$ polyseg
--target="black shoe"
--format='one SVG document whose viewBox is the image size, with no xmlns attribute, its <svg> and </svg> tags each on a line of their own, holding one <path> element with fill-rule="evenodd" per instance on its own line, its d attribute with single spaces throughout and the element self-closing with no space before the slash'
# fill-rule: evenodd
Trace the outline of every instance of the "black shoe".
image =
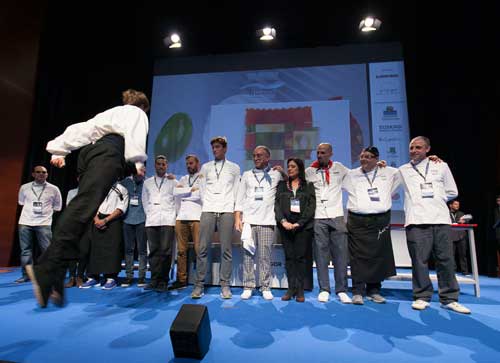
<svg viewBox="0 0 500 363">
<path fill-rule="evenodd" d="M 154 290 L 157 292 L 167 292 L 168 290 L 168 283 L 164 281 L 162 281 L 158 283 L 156 288 Z"/>
<path fill-rule="evenodd" d="M 187 283 L 185 281 L 184 283 L 179 281 L 175 281 L 169 288 L 168 286 L 168 290 L 178 290 L 185 289 L 187 287 Z"/>
<path fill-rule="evenodd" d="M 42 271 L 36 266 L 30 265 L 26 265 L 26 271 L 32 283 L 34 294 L 41 308 L 46 308 L 49 298 L 49 297 L 52 292 L 52 282 L 48 273 Z"/>
<path fill-rule="evenodd" d="M 14 281 L 14 282 L 18 284 L 28 282 L 31 280 L 26 276 L 23 276 L 19 278 Z"/>
<path fill-rule="evenodd" d="M 157 288 L 158 284 L 158 282 L 156 281 L 152 281 L 144 287 L 144 290 L 155 290 Z"/>
<path fill-rule="evenodd" d="M 65 282 L 64 284 L 65 279 L 66 269 L 62 268 L 54 275 L 52 291 L 50 295 L 50 299 L 54 305 L 59 307 L 63 307 L 65 303 Z"/>
<path fill-rule="evenodd" d="M 133 282 L 133 278 L 128 277 L 126 278 L 122 281 L 120 286 L 124 288 L 130 287 L 131 286 Z"/>
</svg>

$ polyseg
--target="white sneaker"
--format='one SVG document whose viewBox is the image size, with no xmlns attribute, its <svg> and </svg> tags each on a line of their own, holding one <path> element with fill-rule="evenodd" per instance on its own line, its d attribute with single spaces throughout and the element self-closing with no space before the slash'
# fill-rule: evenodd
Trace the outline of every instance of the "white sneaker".
<svg viewBox="0 0 500 363">
<path fill-rule="evenodd" d="M 412 304 L 411 307 L 416 310 L 425 310 L 429 305 L 430 307 L 430 303 L 426 301 L 420 299 L 416 299 Z"/>
<path fill-rule="evenodd" d="M 262 293 L 263 298 L 266 300 L 273 300 L 274 297 L 271 291 L 269 290 L 264 290 Z"/>
<path fill-rule="evenodd" d="M 337 294 L 338 297 L 341 302 L 341 303 L 345 304 L 349 304 L 353 302 L 352 301 L 350 297 L 344 292 L 341 292 Z"/>
<path fill-rule="evenodd" d="M 244 289 L 242 294 L 240 295 L 241 299 L 246 300 L 250 299 L 252 295 L 252 290 L 250 289 Z"/>
<path fill-rule="evenodd" d="M 441 307 L 447 309 L 454 311 L 458 313 L 466 314 L 470 314 L 471 312 L 471 310 L 457 302 L 451 302 L 451 303 L 444 305 L 446 304 L 441 304 Z"/>
<path fill-rule="evenodd" d="M 327 291 L 321 291 L 318 296 L 318 301 L 321 302 L 327 302 L 329 301 L 330 293 Z"/>
</svg>

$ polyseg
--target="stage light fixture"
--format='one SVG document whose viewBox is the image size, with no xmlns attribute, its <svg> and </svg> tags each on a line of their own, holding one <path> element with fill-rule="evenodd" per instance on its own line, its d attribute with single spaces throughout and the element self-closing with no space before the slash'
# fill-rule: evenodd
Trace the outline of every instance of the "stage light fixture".
<svg viewBox="0 0 500 363">
<path fill-rule="evenodd" d="M 269 27 L 265 27 L 265 28 L 257 30 L 257 36 L 259 36 L 259 39 L 265 41 L 273 40 L 276 36 L 276 30 L 273 28 Z"/>
<path fill-rule="evenodd" d="M 170 48 L 178 48 L 182 47 L 181 39 L 179 35 L 176 33 L 174 33 L 164 38 L 164 44 Z"/>
<path fill-rule="evenodd" d="M 364 32 L 368 32 L 377 30 L 380 28 L 381 22 L 379 19 L 372 17 L 367 17 L 361 21 L 359 25 L 359 29 Z"/>
</svg>

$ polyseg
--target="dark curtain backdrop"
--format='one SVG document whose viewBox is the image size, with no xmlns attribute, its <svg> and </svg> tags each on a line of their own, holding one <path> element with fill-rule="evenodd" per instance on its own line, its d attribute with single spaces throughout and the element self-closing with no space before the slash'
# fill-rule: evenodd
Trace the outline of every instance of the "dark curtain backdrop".
<svg viewBox="0 0 500 363">
<path fill-rule="evenodd" d="M 172 29 L 171 24 L 183 25 L 188 42 L 178 55 L 201 55 L 261 50 L 264 46 L 240 35 L 255 30 L 262 21 L 250 4 L 232 4 L 216 8 L 201 4 L 198 12 L 193 12 L 188 6 L 178 7 L 142 5 L 135 8 L 87 9 L 83 5 L 49 6 L 45 27 L 42 32 L 32 129 L 23 182 L 28 179 L 30 166 L 36 162 L 48 163 L 50 157 L 44 150 L 46 142 L 62 132 L 69 124 L 86 120 L 98 112 L 120 103 L 120 92 L 129 87 L 140 89 L 151 95 L 153 61 L 157 57 L 174 56 L 161 46 L 162 33 Z M 385 2 L 381 17 L 386 14 L 385 31 L 371 37 L 376 41 L 401 41 L 404 50 L 411 136 L 425 135 L 431 138 L 433 152 L 449 163 L 459 188 L 462 211 L 473 214 L 478 225 L 476 236 L 480 273 L 493 275 L 495 268 L 491 213 L 496 193 L 500 192 L 500 174 L 498 163 L 500 154 L 498 116 L 496 105 L 499 93 L 497 69 L 491 48 L 498 42 L 494 33 L 484 30 L 480 9 L 475 7 L 449 9 L 441 12 L 425 8 L 417 9 L 416 2 Z M 303 2 L 294 9 L 292 5 L 275 4 L 266 12 L 267 19 L 280 18 L 278 24 L 285 32 L 275 44 L 274 48 L 328 46 L 369 41 L 352 24 L 360 20 L 354 9 L 363 15 L 374 2 L 363 1 L 338 10 L 336 14 L 349 10 L 343 24 L 326 11 L 307 9 Z M 50 181 L 60 186 L 64 195 L 75 185 L 76 158 L 72 155 L 65 170 L 49 169 Z M 211 39 L 216 30 L 235 29 L 235 35 L 228 32 L 217 43 Z M 15 262 L 17 257 L 13 252 L 11 262 Z"/>
</svg>

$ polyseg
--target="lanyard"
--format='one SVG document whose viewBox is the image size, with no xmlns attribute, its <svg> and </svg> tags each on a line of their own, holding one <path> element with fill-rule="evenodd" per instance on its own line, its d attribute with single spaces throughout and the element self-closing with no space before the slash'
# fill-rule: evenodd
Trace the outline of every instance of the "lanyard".
<svg viewBox="0 0 500 363">
<path fill-rule="evenodd" d="M 222 166 L 220 170 L 221 171 L 217 171 L 217 169 L 216 165 L 217 165 L 216 161 L 214 161 L 214 167 L 217 178 L 217 182 L 218 181 L 222 172 L 223 168 L 225 164 L 225 158 L 222 162 Z"/>
<path fill-rule="evenodd" d="M 322 181 L 322 185 L 324 188 L 325 184 L 325 170 L 320 168 L 316 170 L 316 173 L 320 173 L 321 175 Z"/>
<path fill-rule="evenodd" d="M 367 174 L 368 173 L 363 170 L 362 169 L 364 176 L 365 176 L 367 180 L 370 185 L 370 188 L 373 188 L 373 184 L 374 182 L 378 171 L 378 167 L 376 167 L 374 172 L 373 177 L 371 181 L 370 180 Z"/>
<path fill-rule="evenodd" d="M 132 179 L 133 181 L 134 195 L 138 194 L 137 193 L 137 189 L 142 183 L 142 181 L 138 182 L 136 182 L 136 181 Z"/>
<path fill-rule="evenodd" d="M 46 184 L 44 184 L 42 189 L 39 195 L 36 194 L 34 187 L 34 182 L 31 187 L 31 189 L 33 193 L 39 202 L 41 198 L 44 191 L 46 187 Z"/>
<path fill-rule="evenodd" d="M 261 179 L 260 180 L 257 178 L 257 174 L 254 168 L 253 170 L 252 171 L 252 172 L 255 178 L 258 183 L 259 187 L 264 179 L 266 178 L 266 174 L 269 172 L 270 168 L 271 167 L 266 167 L 266 168 L 261 171 L 263 171 L 263 175 Z M 257 170 L 259 170 L 258 168 Z"/>
<path fill-rule="evenodd" d="M 161 182 L 159 186 L 158 185 L 157 181 L 156 180 L 156 176 L 154 176 L 154 181 L 157 188 L 159 192 L 161 192 L 161 188 L 164 182 L 165 178 L 166 177 L 162 177 L 161 179 Z"/>
<path fill-rule="evenodd" d="M 422 174 L 416 167 L 413 163 L 410 163 L 415 171 L 424 179 L 424 182 L 426 182 L 426 178 L 428 173 L 429 167 L 429 162 L 430 164 L 429 160 L 426 166 L 425 173 L 425 175 L 422 175 Z"/>
<path fill-rule="evenodd" d="M 191 183 L 191 175 L 189 175 L 188 179 L 188 183 L 189 187 L 192 187 L 199 177 L 199 173 L 194 179 Z"/>
</svg>

